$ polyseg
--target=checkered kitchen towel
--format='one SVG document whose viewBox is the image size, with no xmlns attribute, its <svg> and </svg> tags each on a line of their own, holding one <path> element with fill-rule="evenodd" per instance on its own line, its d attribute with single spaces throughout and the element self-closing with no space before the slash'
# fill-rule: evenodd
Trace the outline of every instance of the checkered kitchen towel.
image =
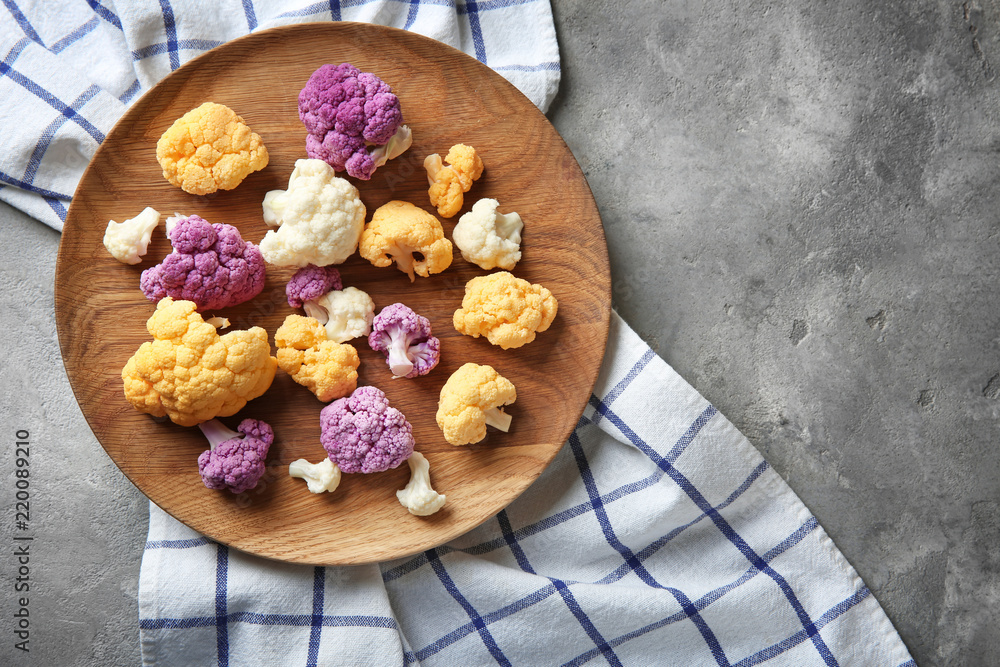
<svg viewBox="0 0 1000 667">
<path fill-rule="evenodd" d="M 140 634 L 145 665 L 579 665 L 913 665 L 878 603 L 799 500 L 735 428 L 663 362 L 615 315 L 606 357 L 589 406 L 566 446 L 535 484 L 499 516 L 456 541 L 401 561 L 350 568 L 294 566 L 253 558 L 203 538 L 151 505 L 149 534 L 140 575 Z M 412 29 L 463 49 L 503 73 L 544 110 L 558 86 L 559 64 L 549 4 L 530 0 L 359 0 L 310 4 L 307 0 L 83 0 L 62 2 L 3 0 L 0 24 L 0 115 L 7 129 L 0 159 L 1 198 L 57 228 L 88 158 L 129 103 L 182 61 L 247 31 L 293 22 L 330 19 L 361 20 Z"/>
<path fill-rule="evenodd" d="M 55 228 L 61 229 L 72 193 L 95 150 L 131 102 L 182 63 L 237 36 L 279 25 L 328 20 L 360 21 L 407 29 L 437 39 L 472 55 L 507 78 L 544 111 L 557 91 L 560 74 L 558 48 L 548 0 L 324 0 L 91 0 L 4 0 L 0 15 L 0 125 L 6 129 L 0 159 L 0 199 Z"/>
<path fill-rule="evenodd" d="M 149 665 L 603 665 L 846 665 L 895 667 L 915 664 L 875 599 L 798 498 L 736 429 L 614 315 L 607 354 L 591 400 L 573 435 L 536 483 L 497 517 L 453 542 L 408 559 L 350 568 L 295 566 L 263 561 L 209 541 L 153 507 L 140 581 L 140 620 L 144 662 Z"/>
</svg>

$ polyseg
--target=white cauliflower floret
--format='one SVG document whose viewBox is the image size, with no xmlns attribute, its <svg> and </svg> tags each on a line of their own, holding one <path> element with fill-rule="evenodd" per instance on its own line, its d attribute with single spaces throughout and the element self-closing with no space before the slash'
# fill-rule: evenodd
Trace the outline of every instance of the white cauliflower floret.
<svg viewBox="0 0 1000 667">
<path fill-rule="evenodd" d="M 333 492 L 338 487 L 341 480 L 341 470 L 328 458 L 316 464 L 311 464 L 305 459 L 298 459 L 289 464 L 289 475 L 294 478 L 306 479 L 308 490 L 313 493 Z"/>
<path fill-rule="evenodd" d="M 374 315 L 374 302 L 367 293 L 350 285 L 343 290 L 334 290 L 322 296 L 314 302 L 310 301 L 305 302 L 304 307 L 307 315 L 316 319 L 325 326 L 328 339 L 341 343 L 362 336 L 370 335 Z"/>
<path fill-rule="evenodd" d="M 103 239 L 103 243 L 111 255 L 120 262 L 128 264 L 137 264 L 145 254 L 153 232 L 159 221 L 160 213 L 151 207 L 147 207 L 136 216 L 121 223 L 110 220 Z"/>
<path fill-rule="evenodd" d="M 447 496 L 438 493 L 431 487 L 429 476 L 429 463 L 425 457 L 418 452 L 414 451 L 407 460 L 411 471 L 411 478 L 405 488 L 396 492 L 397 497 L 401 504 L 412 514 L 419 516 L 427 516 L 435 513 L 443 507 Z"/>
<path fill-rule="evenodd" d="M 453 241 L 460 250 L 464 259 L 484 269 L 488 270 L 498 267 L 509 270 L 522 258 L 519 246 L 524 223 L 516 212 L 505 214 L 497 214 L 498 200 L 485 198 L 476 202 L 470 211 L 461 217 L 453 232 Z"/>
<path fill-rule="evenodd" d="M 263 202 L 264 221 L 270 226 L 278 226 L 277 230 L 269 230 L 259 245 L 264 260 L 273 265 L 301 267 L 311 264 L 322 266 L 342 263 L 356 250 L 363 230 L 366 211 L 356 188 L 344 179 L 337 177 L 332 167 L 324 161 L 316 159 L 301 159 L 296 161 L 287 190 L 268 191 Z"/>
</svg>

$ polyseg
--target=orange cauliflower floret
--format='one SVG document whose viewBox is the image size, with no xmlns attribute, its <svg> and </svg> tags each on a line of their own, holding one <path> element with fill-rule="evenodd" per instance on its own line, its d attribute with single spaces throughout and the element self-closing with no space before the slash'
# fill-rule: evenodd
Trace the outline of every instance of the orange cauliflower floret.
<svg viewBox="0 0 1000 667">
<path fill-rule="evenodd" d="M 474 181 L 479 179 L 484 169 L 484 165 L 473 147 L 462 144 L 453 145 L 445 159 L 449 166 L 443 166 L 442 160 L 439 154 L 429 154 L 423 163 L 428 176 L 430 203 L 435 206 L 442 217 L 451 218 L 461 210 L 464 198 L 464 193 L 469 191 Z"/>
<path fill-rule="evenodd" d="M 505 432 L 509 430 L 512 418 L 499 408 L 516 401 L 516 390 L 513 384 L 501 375 L 492 366 L 466 363 L 451 375 L 441 390 L 436 420 L 447 441 L 455 446 L 479 442 L 485 438 L 487 424 Z"/>
<path fill-rule="evenodd" d="M 298 383 L 308 388 L 322 401 L 326 402 L 349 395 L 356 389 L 360 362 L 357 352 L 353 346 L 328 340 L 325 328 L 314 318 L 290 314 L 275 333 L 278 365 Z"/>
<path fill-rule="evenodd" d="M 411 282 L 415 280 L 414 273 L 424 277 L 444 271 L 451 265 L 453 257 L 452 243 L 445 237 L 442 225 L 434 216 L 410 203 L 402 201 L 391 201 L 377 209 L 362 234 L 359 249 L 360 255 L 377 267 L 388 267 L 395 261 L 398 268 L 410 277 Z M 419 261 L 415 261 L 412 253 L 420 253 L 424 258 Z"/>
<path fill-rule="evenodd" d="M 270 386 L 276 372 L 277 360 L 270 356 L 270 347 L 266 331 L 259 327 L 218 335 L 214 326 L 204 321 L 193 302 L 165 297 L 158 302 L 156 312 L 148 319 L 147 328 L 155 340 L 143 343 L 122 370 L 125 397 L 137 410 L 159 417 L 167 416 L 180 426 L 192 426 L 214 418 L 234 415 L 249 401 L 263 394 Z"/>
<path fill-rule="evenodd" d="M 467 284 L 461 308 L 455 311 L 453 321 L 455 329 L 461 333 L 475 337 L 483 335 L 493 344 L 505 349 L 520 347 L 535 340 L 536 332 L 542 332 L 549 328 L 557 313 L 558 303 L 550 291 L 538 284 L 531 284 L 505 271 L 471 279 Z"/>
<path fill-rule="evenodd" d="M 204 195 L 220 190 L 232 190 L 250 173 L 263 169 L 268 163 L 268 153 L 259 135 L 252 132 L 243 119 L 231 109 L 221 104 L 207 102 L 183 115 L 162 135 L 157 143 L 156 157 L 168 182 L 191 194 Z"/>
</svg>

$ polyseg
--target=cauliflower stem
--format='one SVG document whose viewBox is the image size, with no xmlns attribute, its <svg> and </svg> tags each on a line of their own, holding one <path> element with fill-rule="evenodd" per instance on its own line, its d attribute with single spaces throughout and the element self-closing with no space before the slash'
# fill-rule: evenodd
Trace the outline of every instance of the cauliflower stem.
<svg viewBox="0 0 1000 667">
<path fill-rule="evenodd" d="M 415 248 L 404 246 L 397 243 L 393 243 L 386 248 L 385 252 L 392 260 L 396 262 L 398 268 L 409 276 L 412 283 L 415 279 L 414 274 L 414 269 L 418 264 L 413 255 Z"/>
<path fill-rule="evenodd" d="M 485 415 L 487 425 L 492 426 L 503 432 L 509 432 L 510 427 L 512 420 L 512 416 L 506 413 L 501 408 L 493 407 L 483 411 Z"/>
<path fill-rule="evenodd" d="M 198 427 L 209 442 L 211 450 L 215 450 L 220 443 L 234 439 L 244 439 L 244 434 L 230 429 L 217 419 L 211 419 L 211 420 L 198 424 Z"/>
<path fill-rule="evenodd" d="M 290 477 L 304 479 L 310 492 L 316 494 L 335 491 L 338 487 L 341 480 L 341 471 L 328 457 L 319 463 L 313 464 L 305 459 L 301 458 L 294 461 L 289 465 L 288 471 Z"/>
<path fill-rule="evenodd" d="M 402 125 L 384 146 L 380 146 L 371 151 L 371 157 L 372 157 L 376 168 L 383 166 L 389 160 L 396 158 L 410 148 L 412 144 L 412 132 L 407 125 Z"/>
<path fill-rule="evenodd" d="M 399 501 L 410 513 L 416 516 L 429 516 L 440 510 L 446 502 L 446 496 L 437 492 L 431 487 L 429 475 L 429 462 L 421 453 L 414 451 L 407 460 L 411 473 L 411 478 L 404 489 L 398 490 L 396 494 Z"/>
<path fill-rule="evenodd" d="M 398 334 L 396 335 L 390 335 L 391 340 L 388 350 L 388 364 L 392 372 L 394 377 L 405 377 L 413 370 L 413 363 L 406 354 L 409 347 L 409 342 L 406 336 Z"/>
</svg>

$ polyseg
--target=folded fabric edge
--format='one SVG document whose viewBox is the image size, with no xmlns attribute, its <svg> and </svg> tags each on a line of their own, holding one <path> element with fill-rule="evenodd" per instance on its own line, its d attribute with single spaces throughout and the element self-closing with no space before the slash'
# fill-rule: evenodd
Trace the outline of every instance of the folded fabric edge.
<svg viewBox="0 0 1000 667">
<path fill-rule="evenodd" d="M 894 661 L 892 667 L 912 664 L 912 659 L 907 648 L 877 598 L 822 526 L 816 520 L 817 541 L 835 566 L 841 570 L 859 591 L 867 591 L 875 608 L 872 619 L 877 625 L 877 629 L 888 645 Z M 815 517 L 783 477 L 775 471 L 774 475 L 762 480 L 769 495 L 785 507 L 794 508 L 798 520 L 802 524 Z M 689 386 L 694 393 L 710 404 L 692 384 L 688 383 L 633 330 L 616 311 L 612 310 L 611 333 L 608 338 L 624 338 L 625 344 L 649 348 L 655 355 L 653 363 L 662 365 L 663 371 Z M 733 434 L 733 441 L 739 443 L 732 451 L 750 468 L 767 461 L 760 452 L 738 428 L 720 411 L 717 417 L 722 420 L 723 428 Z"/>
</svg>

